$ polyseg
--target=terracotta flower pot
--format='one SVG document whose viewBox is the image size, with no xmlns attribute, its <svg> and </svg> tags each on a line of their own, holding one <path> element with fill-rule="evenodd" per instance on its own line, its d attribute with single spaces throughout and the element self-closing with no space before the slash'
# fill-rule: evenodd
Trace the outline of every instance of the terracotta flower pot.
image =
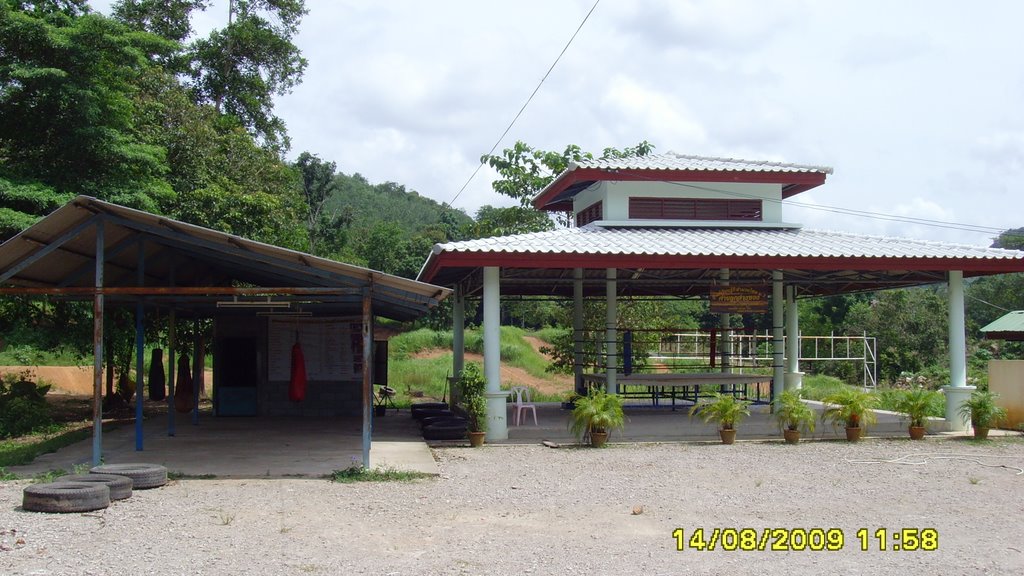
<svg viewBox="0 0 1024 576">
<path fill-rule="evenodd" d="M 591 431 L 590 435 L 591 441 L 591 446 L 597 448 L 604 446 L 607 441 L 609 434 L 608 432 L 603 432 Z"/>
<path fill-rule="evenodd" d="M 719 429 L 721 440 L 723 444 L 733 444 L 735 440 L 737 431 L 736 429 Z"/>
<path fill-rule="evenodd" d="M 471 447 L 480 447 L 484 444 L 486 432 L 478 432 L 470 431 L 468 433 Z"/>
<path fill-rule="evenodd" d="M 975 439 L 987 439 L 989 431 L 989 427 L 982 427 L 976 426 L 972 429 L 974 429 L 974 435 Z"/>
<path fill-rule="evenodd" d="M 787 428 L 783 430 L 783 432 L 785 443 L 790 444 L 795 444 L 799 443 L 800 439 L 800 430 L 796 430 Z"/>
<path fill-rule="evenodd" d="M 845 427 L 846 437 L 849 442 L 855 442 L 860 440 L 862 436 L 862 428 L 858 426 L 858 427 Z"/>
<path fill-rule="evenodd" d="M 921 426 L 910 426 L 908 430 L 911 440 L 920 440 L 924 438 L 926 431 L 925 427 Z"/>
</svg>

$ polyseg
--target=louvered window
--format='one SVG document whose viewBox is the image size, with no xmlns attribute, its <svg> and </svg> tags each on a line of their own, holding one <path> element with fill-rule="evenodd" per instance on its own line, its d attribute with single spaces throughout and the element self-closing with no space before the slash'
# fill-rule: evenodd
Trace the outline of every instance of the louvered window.
<svg viewBox="0 0 1024 576">
<path fill-rule="evenodd" d="M 722 221 L 736 220 L 753 221 L 762 221 L 762 206 L 760 200 L 733 199 L 696 199 L 674 198 L 633 198 L 629 202 L 629 219 L 695 220 Z"/>
<path fill-rule="evenodd" d="M 578 228 L 589 223 L 603 219 L 603 213 L 602 202 L 599 201 L 592 204 L 586 208 L 580 211 L 576 215 L 576 224 Z"/>
</svg>

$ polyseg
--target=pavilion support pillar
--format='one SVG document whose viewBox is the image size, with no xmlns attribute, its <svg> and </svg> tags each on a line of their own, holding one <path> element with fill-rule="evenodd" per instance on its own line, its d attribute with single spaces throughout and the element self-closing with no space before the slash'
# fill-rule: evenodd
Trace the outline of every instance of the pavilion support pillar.
<svg viewBox="0 0 1024 576">
<path fill-rule="evenodd" d="M 465 365 L 465 297 L 462 286 L 457 284 L 452 297 L 452 312 L 453 332 L 452 336 L 453 354 L 453 361 L 452 370 L 453 382 L 457 382 L 461 376 Z M 451 405 L 457 404 L 461 399 L 461 393 L 457 385 L 453 385 L 450 394 Z"/>
<path fill-rule="evenodd" d="M 501 391 L 500 374 L 500 269 L 496 267 L 483 267 L 483 291 L 484 373 L 486 382 L 484 395 L 487 400 L 487 423 L 486 440 L 504 440 L 508 438 L 506 411 L 506 398 L 509 393 Z"/>
<path fill-rule="evenodd" d="M 775 269 L 772 273 L 772 338 L 773 346 L 772 358 L 773 372 L 772 399 L 779 397 L 784 389 L 785 377 L 784 354 L 784 308 L 783 285 L 783 272 Z"/>
<path fill-rule="evenodd" d="M 584 366 L 584 297 L 583 284 L 584 272 L 582 268 L 575 268 L 573 272 L 573 316 L 574 372 L 575 392 L 582 395 L 586 393 L 586 387 L 583 380 Z"/>
<path fill-rule="evenodd" d="M 618 318 L 617 311 L 617 269 L 609 267 L 606 271 L 606 298 L 607 302 L 606 311 L 606 379 L 607 383 L 606 390 L 609 394 L 617 393 L 617 322 Z"/>
<path fill-rule="evenodd" d="M 174 398 L 175 393 L 177 365 L 176 362 L 177 343 L 176 324 L 176 310 L 172 308 L 169 313 L 168 326 L 168 353 L 167 390 L 168 436 L 172 437 L 176 435 L 176 430 Z"/>
<path fill-rule="evenodd" d="M 135 319 L 136 376 L 135 382 L 135 451 L 144 451 L 144 414 L 143 410 L 144 398 L 144 347 L 145 343 L 144 336 L 144 302 L 142 296 L 139 296 L 136 304 Z M 145 246 L 143 242 L 138 242 L 138 254 L 136 270 L 137 276 L 137 285 L 140 287 L 144 286 L 145 274 Z"/>
<path fill-rule="evenodd" d="M 200 389 L 204 378 L 205 360 L 204 346 L 200 319 L 198 317 L 193 320 L 193 349 L 192 358 L 193 408 L 191 417 L 193 425 L 199 425 L 199 411 Z"/>
<path fill-rule="evenodd" d="M 950 384 L 942 389 L 946 397 L 946 409 L 945 414 L 947 429 L 951 431 L 964 431 L 968 428 L 959 415 L 959 409 L 977 387 L 967 385 L 966 352 L 966 342 L 963 271 L 950 271 L 948 275 L 948 319 L 949 331 L 948 340 L 950 359 Z"/>
<path fill-rule="evenodd" d="M 719 332 L 718 345 L 720 352 L 720 365 L 722 373 L 731 373 L 731 334 L 730 330 L 731 316 L 730 312 L 724 312 L 719 314 Z M 719 271 L 719 278 L 721 286 L 728 286 L 730 278 L 730 269 L 724 268 Z"/>
<path fill-rule="evenodd" d="M 103 398 L 102 393 L 104 350 L 104 296 L 102 292 L 104 284 L 105 237 L 104 230 L 104 220 L 98 219 L 96 225 L 95 268 L 95 291 L 93 299 L 94 333 L 93 399 L 93 424 L 92 465 L 97 466 L 102 462 L 102 406 Z"/>
<path fill-rule="evenodd" d="M 370 460 L 370 454 L 372 438 L 373 400 L 372 382 L 373 378 L 373 319 L 372 296 L 372 276 L 371 278 L 371 287 L 364 289 L 362 297 L 362 430 L 362 465 L 364 469 L 369 469 L 371 465 Z"/>
<path fill-rule="evenodd" d="M 799 318 L 799 311 L 795 296 L 797 287 L 791 285 L 786 287 L 786 324 L 785 328 L 786 348 L 785 390 L 798 390 L 802 388 L 802 379 L 803 373 L 799 371 L 800 341 Z"/>
</svg>

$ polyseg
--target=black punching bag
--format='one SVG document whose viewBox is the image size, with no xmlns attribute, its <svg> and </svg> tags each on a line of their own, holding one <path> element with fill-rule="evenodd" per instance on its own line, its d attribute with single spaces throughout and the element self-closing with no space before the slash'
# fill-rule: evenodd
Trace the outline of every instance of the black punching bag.
<svg viewBox="0 0 1024 576">
<path fill-rule="evenodd" d="M 163 350 L 158 348 L 152 350 L 151 362 L 149 369 L 149 399 L 155 401 L 160 401 L 166 399 L 166 377 L 163 364 Z"/>
</svg>

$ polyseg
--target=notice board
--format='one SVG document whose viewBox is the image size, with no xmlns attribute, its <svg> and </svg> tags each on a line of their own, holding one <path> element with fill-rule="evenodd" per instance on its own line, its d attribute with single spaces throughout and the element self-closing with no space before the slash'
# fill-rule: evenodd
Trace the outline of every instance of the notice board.
<svg viewBox="0 0 1024 576">
<path fill-rule="evenodd" d="M 286 381 L 290 379 L 291 348 L 298 341 L 305 357 L 307 379 L 313 381 L 332 381 L 360 379 L 362 370 L 362 322 L 341 318 L 288 318 L 284 319 L 270 319 L 268 329 L 268 379 L 275 381 Z"/>
</svg>

